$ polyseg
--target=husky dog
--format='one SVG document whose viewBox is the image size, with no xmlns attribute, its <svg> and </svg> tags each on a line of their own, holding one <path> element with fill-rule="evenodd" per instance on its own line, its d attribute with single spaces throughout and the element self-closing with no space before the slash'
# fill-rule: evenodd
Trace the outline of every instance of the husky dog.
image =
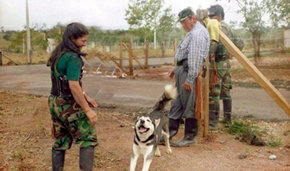
<svg viewBox="0 0 290 171">
<path fill-rule="evenodd" d="M 142 171 L 148 171 L 153 158 L 154 152 L 156 156 L 161 156 L 158 146 L 157 146 L 159 142 L 162 135 L 164 135 L 165 139 L 165 143 L 167 148 L 167 153 L 171 154 L 172 152 L 169 142 L 169 136 L 168 119 L 163 111 L 164 107 L 170 100 L 175 98 L 177 94 L 176 88 L 171 85 L 166 85 L 165 90 L 163 94 L 159 100 L 155 105 L 152 112 L 149 115 L 138 118 L 134 127 L 135 133 L 133 148 L 132 157 L 131 155 L 130 171 L 135 171 L 136 166 L 139 155 L 143 155 L 144 159 L 143 167 Z"/>
</svg>

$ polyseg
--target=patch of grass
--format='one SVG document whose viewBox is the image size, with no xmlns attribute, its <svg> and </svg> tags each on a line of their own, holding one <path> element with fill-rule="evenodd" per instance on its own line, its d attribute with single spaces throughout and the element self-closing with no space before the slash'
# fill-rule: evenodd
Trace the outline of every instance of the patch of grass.
<svg viewBox="0 0 290 171">
<path fill-rule="evenodd" d="M 257 136 L 259 136 L 265 133 L 265 131 L 263 131 L 257 126 L 252 125 L 254 124 L 244 122 L 242 121 L 235 121 L 231 124 L 228 124 L 229 133 L 235 135 L 241 136 L 245 133 L 249 133 L 253 134 Z"/>
<path fill-rule="evenodd" d="M 265 141 L 266 146 L 271 147 L 278 147 L 282 145 L 281 139 L 276 140 L 273 136 L 271 136 L 270 140 Z"/>
<path fill-rule="evenodd" d="M 23 160 L 24 158 L 24 156 L 22 152 L 20 151 L 15 151 L 12 155 L 13 160 L 14 159 L 18 159 Z"/>
<path fill-rule="evenodd" d="M 36 98 L 36 96 L 32 95 L 27 95 L 26 98 L 28 100 L 32 100 Z"/>
<path fill-rule="evenodd" d="M 233 123 L 227 124 L 225 126 L 228 130 L 229 133 L 236 136 L 240 141 L 245 142 L 250 145 L 263 146 L 265 145 L 271 147 L 276 147 L 282 145 L 281 140 L 276 140 L 273 135 L 270 134 L 267 129 L 262 129 L 259 127 L 250 122 L 240 121 L 233 121 Z M 264 139 L 265 135 L 270 135 L 270 139 Z"/>
</svg>

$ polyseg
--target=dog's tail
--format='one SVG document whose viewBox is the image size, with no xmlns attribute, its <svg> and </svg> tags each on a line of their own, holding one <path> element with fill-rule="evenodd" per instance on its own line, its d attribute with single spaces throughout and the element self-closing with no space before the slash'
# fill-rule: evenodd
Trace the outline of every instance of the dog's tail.
<svg viewBox="0 0 290 171">
<path fill-rule="evenodd" d="M 157 103 L 155 104 L 154 109 L 155 110 L 160 110 L 164 109 L 164 108 L 169 101 L 176 98 L 177 94 L 177 90 L 176 87 L 170 84 L 169 84 L 165 86 L 164 91 L 164 92 Z"/>
</svg>

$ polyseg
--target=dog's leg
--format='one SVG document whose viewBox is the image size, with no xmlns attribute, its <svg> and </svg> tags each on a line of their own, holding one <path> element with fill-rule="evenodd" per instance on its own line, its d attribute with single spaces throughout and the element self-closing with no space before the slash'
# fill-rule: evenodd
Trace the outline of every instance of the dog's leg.
<svg viewBox="0 0 290 171">
<path fill-rule="evenodd" d="M 150 149 L 149 147 L 148 150 L 144 155 L 144 159 L 142 171 L 149 171 L 150 166 L 153 158 L 154 153 L 153 149 L 153 145 Z"/>
<path fill-rule="evenodd" d="M 135 144 L 133 146 L 133 151 L 131 157 L 130 167 L 130 171 L 135 171 L 136 166 L 139 155 L 140 155 Z"/>
<path fill-rule="evenodd" d="M 156 147 L 155 156 L 160 157 L 161 155 L 160 151 L 158 147 L 159 146 Z"/>
<path fill-rule="evenodd" d="M 164 137 L 166 148 L 167 146 L 167 153 L 169 154 L 173 153 L 172 152 L 170 145 L 169 138 L 169 133 L 165 132 L 162 130 L 162 133 Z"/>
</svg>

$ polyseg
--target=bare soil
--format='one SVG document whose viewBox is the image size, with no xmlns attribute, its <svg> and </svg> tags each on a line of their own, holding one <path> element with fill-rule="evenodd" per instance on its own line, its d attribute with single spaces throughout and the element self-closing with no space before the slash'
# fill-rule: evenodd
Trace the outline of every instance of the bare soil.
<svg viewBox="0 0 290 171">
<path fill-rule="evenodd" d="M 163 171 L 216 170 L 276 170 L 290 170 L 290 122 L 257 122 L 256 124 L 271 131 L 276 138 L 281 139 L 282 145 L 279 147 L 258 147 L 248 145 L 237 140 L 222 129 L 216 132 L 211 132 L 207 138 L 197 137 L 197 144 L 190 147 L 182 148 L 173 148 L 173 154 L 170 155 L 165 153 L 165 147 L 161 147 L 162 156 L 154 158 L 150 170 Z M 25 170 L 29 171 L 40 170 L 51 170 L 51 149 L 53 142 L 50 132 L 51 122 L 47 104 L 47 97 L 39 97 L 8 91 L 0 91 L 0 170 Z M 106 108 L 99 108 L 97 111 L 99 118 L 97 126 L 98 140 L 100 144 L 95 150 L 95 163 L 94 170 L 105 170 L 120 171 L 129 169 L 130 157 L 134 133 L 132 128 L 134 121 L 134 116 L 131 114 L 125 114 L 108 107 Z M 78 148 L 74 143 L 72 147 L 66 154 L 65 170 L 78 170 Z M 182 127 L 175 140 L 181 138 L 183 133 Z M 142 159 L 139 159 L 137 170 L 141 170 L 142 163 Z M 272 161 L 268 157 L 273 154 L 278 158 Z M 240 154 L 246 156 L 243 160 L 239 158 Z"/>
</svg>

